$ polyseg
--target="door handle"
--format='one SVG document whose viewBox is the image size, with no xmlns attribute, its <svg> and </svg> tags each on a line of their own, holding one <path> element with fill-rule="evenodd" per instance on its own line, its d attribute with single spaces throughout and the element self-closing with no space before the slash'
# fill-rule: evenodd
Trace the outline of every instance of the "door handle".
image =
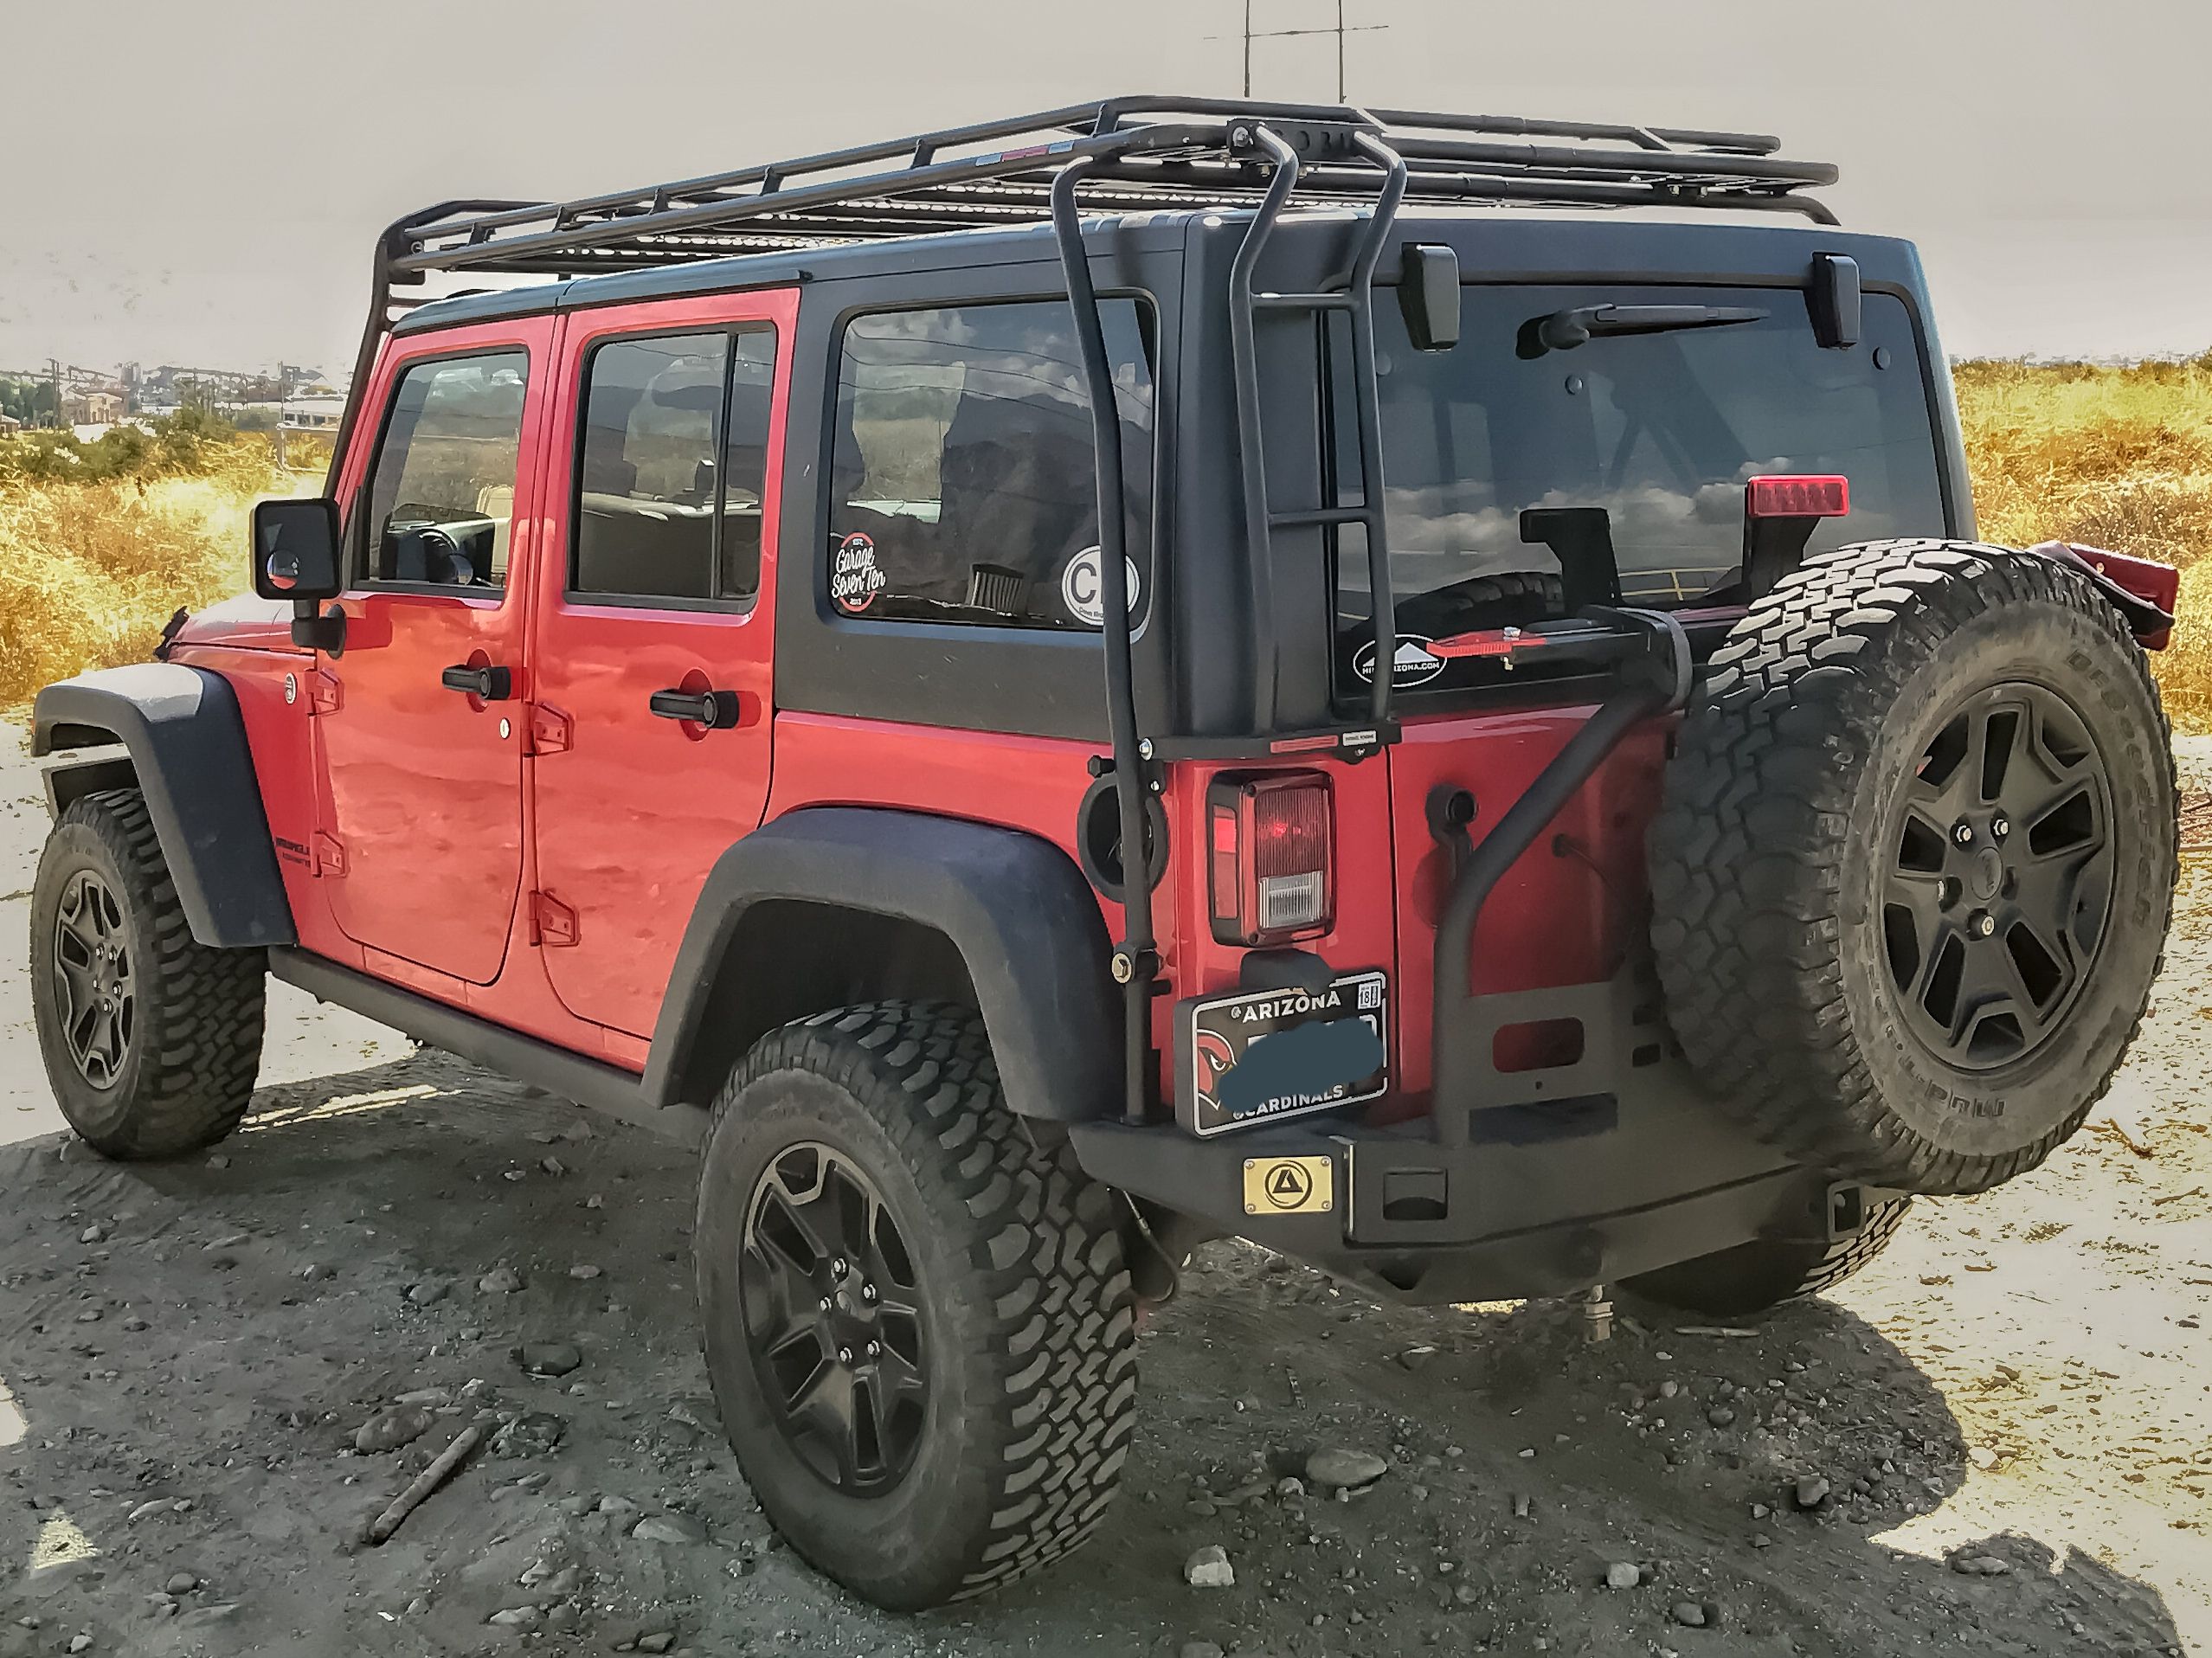
<svg viewBox="0 0 2212 1658">
<path fill-rule="evenodd" d="M 512 691 L 512 672 L 505 666 L 473 667 L 465 664 L 446 667 L 441 673 L 441 684 L 447 689 L 469 694 L 487 702 L 509 700 Z"/>
<path fill-rule="evenodd" d="M 694 723 L 711 729 L 732 729 L 740 724 L 742 706 L 739 692 L 725 690 L 689 693 L 675 688 L 651 693 L 648 710 L 656 717 Z"/>
</svg>

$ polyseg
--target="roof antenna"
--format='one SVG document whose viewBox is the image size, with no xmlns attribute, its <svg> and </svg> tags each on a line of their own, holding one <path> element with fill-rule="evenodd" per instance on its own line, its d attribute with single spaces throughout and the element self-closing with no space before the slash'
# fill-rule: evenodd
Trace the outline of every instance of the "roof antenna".
<svg viewBox="0 0 2212 1658">
<path fill-rule="evenodd" d="M 1331 28 L 1305 28 L 1255 31 L 1253 25 L 1253 0 L 1244 0 L 1242 35 L 1242 95 L 1248 100 L 1253 96 L 1252 50 L 1255 39 L 1279 39 L 1332 35 L 1335 42 L 1336 101 L 1342 105 L 1347 100 L 1346 38 L 1349 33 L 1386 32 L 1390 24 L 1348 25 L 1345 22 L 1345 0 L 1335 0 L 1335 22 Z M 1208 41 L 1226 38 L 1222 36 L 1208 36 Z"/>
</svg>

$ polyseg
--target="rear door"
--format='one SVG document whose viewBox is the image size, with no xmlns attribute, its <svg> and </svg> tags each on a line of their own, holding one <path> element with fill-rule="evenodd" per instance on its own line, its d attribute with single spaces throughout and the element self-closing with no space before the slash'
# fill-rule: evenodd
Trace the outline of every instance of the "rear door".
<svg viewBox="0 0 2212 1658">
<path fill-rule="evenodd" d="M 334 918 L 357 943 L 471 983 L 492 983 L 502 968 L 522 871 L 520 687 L 524 596 L 508 575 L 526 569 L 539 437 L 544 424 L 555 320 L 538 318 L 401 338 L 386 356 L 363 408 L 373 437 L 344 479 L 350 586 L 336 603 L 347 617 L 344 652 L 319 657 L 312 691 L 323 779 L 316 855 Z M 448 686 L 447 669 L 483 671 L 489 696 Z"/>
<path fill-rule="evenodd" d="M 549 482 L 547 556 L 540 562 L 532 652 L 537 929 L 551 985 L 576 1016 L 640 1038 L 649 1037 L 691 908 L 716 858 L 762 819 L 771 761 L 774 583 L 789 337 L 798 296 L 786 291 L 717 296 L 573 315 L 567 321 Z"/>
<path fill-rule="evenodd" d="M 1464 288 L 1460 343 L 1444 352 L 1414 351 L 1398 306 L 1378 305 L 1379 391 L 1399 648 L 1392 677 L 1405 737 L 1388 755 L 1408 1083 L 1424 1081 L 1434 931 L 1450 871 L 1428 826 L 1427 803 L 1441 789 L 1470 794 L 1477 839 L 1525 791 L 1604 692 L 1604 682 L 1547 668 L 1540 657 L 1439 659 L 1426 649 L 1437 638 L 1556 619 L 1572 600 L 1557 556 L 1524 537 L 1529 509 L 1601 510 L 1627 604 L 1692 610 L 1734 578 L 1742 558 L 1744 485 L 1760 473 L 1843 473 L 1850 479 L 1851 515 L 1821 521 L 1813 548 L 1894 536 L 1943 536 L 1950 531 L 1929 409 L 1927 370 L 1912 315 L 1898 296 L 1868 292 L 1860 344 L 1845 350 L 1819 345 L 1801 290 L 1695 286 L 1485 285 Z M 1610 980 L 1644 928 L 1644 834 L 1656 807 L 1667 737 L 1658 722 L 1630 736 L 1497 885 L 1471 943 L 1476 995 Z M 1531 349 L 1531 328 L 1558 312 L 1599 305 L 1702 306 L 1748 319 L 1675 331 L 1593 338 L 1571 350 Z M 1375 667 L 1364 548 L 1349 534 L 1338 558 L 1335 696 L 1343 709 L 1364 708 Z M 1332 346 L 1340 477 L 1354 478 L 1344 338 Z M 1495 1057 L 1507 1068 L 1541 1058 L 1545 1031 L 1514 1032 L 1529 1051 L 1517 1061 L 1501 1040 Z"/>
</svg>

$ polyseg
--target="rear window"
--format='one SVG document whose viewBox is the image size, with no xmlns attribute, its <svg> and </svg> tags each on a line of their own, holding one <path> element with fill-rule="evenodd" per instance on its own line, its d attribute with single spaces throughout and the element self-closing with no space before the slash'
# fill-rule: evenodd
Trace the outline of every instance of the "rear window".
<svg viewBox="0 0 2212 1658">
<path fill-rule="evenodd" d="M 1527 508 L 1600 507 L 1608 513 L 1624 601 L 1663 608 L 1690 605 L 1735 579 L 1742 556 L 1744 483 L 1763 473 L 1842 473 L 1851 480 L 1851 515 L 1821 523 L 1813 548 L 1898 536 L 1945 534 L 1946 525 L 1919 353 L 1907 306 L 1894 295 L 1866 294 L 1862 343 L 1846 350 L 1818 346 L 1801 292 L 1734 287 L 1464 287 L 1460 344 L 1444 353 L 1413 350 L 1397 306 L 1385 296 L 1376 308 L 1379 402 L 1397 631 L 1417 649 L 1400 651 L 1399 687 L 1450 689 L 1495 678 L 1488 662 L 1441 663 L 1417 648 L 1430 638 L 1559 614 L 1558 562 L 1546 547 L 1521 542 L 1520 516 Z M 1752 309 L 1767 313 L 1755 321 L 1643 335 L 1600 336 L 1567 350 L 1541 348 L 1531 325 L 1559 311 L 1606 304 Z M 1373 668 L 1365 540 L 1356 527 L 1341 536 L 1337 561 L 1339 689 L 1360 696 Z M 1347 342 L 1341 331 L 1333 342 L 1334 440 L 1340 501 L 1360 500 Z"/>
</svg>

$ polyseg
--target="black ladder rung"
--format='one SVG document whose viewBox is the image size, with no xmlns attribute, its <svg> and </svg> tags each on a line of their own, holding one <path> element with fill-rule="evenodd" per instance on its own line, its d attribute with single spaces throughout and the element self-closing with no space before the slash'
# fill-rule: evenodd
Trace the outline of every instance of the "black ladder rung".
<svg viewBox="0 0 2212 1658">
<path fill-rule="evenodd" d="M 1362 506 L 1284 510 L 1270 512 L 1269 518 L 1270 528 L 1297 528 L 1358 524 L 1373 527 L 1374 518 L 1369 509 Z"/>
<path fill-rule="evenodd" d="M 1259 293 L 1252 296 L 1252 303 L 1257 309 L 1325 311 L 1352 311 L 1356 302 L 1353 296 L 1346 292 L 1309 294 L 1296 293 Z"/>
</svg>

